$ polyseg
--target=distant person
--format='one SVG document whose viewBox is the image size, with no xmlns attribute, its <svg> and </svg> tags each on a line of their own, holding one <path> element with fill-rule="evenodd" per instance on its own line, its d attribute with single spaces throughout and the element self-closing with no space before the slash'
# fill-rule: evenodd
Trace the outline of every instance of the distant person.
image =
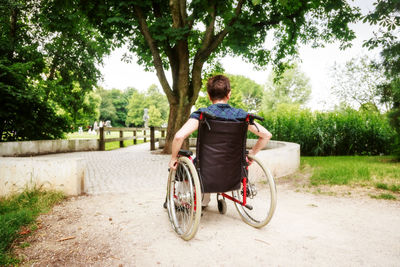
<svg viewBox="0 0 400 267">
<path fill-rule="evenodd" d="M 111 121 L 109 120 L 108 119 L 105 123 L 105 126 L 108 127 L 113 127 L 111 125 Z M 108 129 L 107 134 L 110 134 L 110 132 Z"/>
<path fill-rule="evenodd" d="M 93 130 L 94 134 L 97 134 L 98 129 L 99 129 L 97 121 L 95 121 L 93 126 Z"/>
</svg>

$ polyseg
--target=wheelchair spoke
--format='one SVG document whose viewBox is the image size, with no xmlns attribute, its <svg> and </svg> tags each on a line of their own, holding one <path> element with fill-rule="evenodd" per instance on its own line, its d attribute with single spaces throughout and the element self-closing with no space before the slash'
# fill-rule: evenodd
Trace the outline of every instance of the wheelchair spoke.
<svg viewBox="0 0 400 267">
<path fill-rule="evenodd" d="M 187 240 L 191 239 L 197 231 L 200 216 L 195 208 L 195 204 L 197 200 L 198 196 L 196 196 L 196 187 L 199 192 L 200 188 L 197 173 L 191 161 L 186 158 L 180 158 L 179 164 L 177 170 L 170 172 L 169 182 L 167 190 L 168 190 L 167 206 L 170 220 L 175 231 L 179 235 L 184 239 Z"/>
<path fill-rule="evenodd" d="M 273 178 L 268 169 L 262 165 L 258 159 L 254 158 L 253 164 L 249 166 L 248 175 L 248 182 L 246 188 L 241 188 L 240 190 L 233 192 L 233 196 L 240 201 L 243 201 L 244 190 L 246 190 L 247 197 L 246 198 L 246 203 L 252 207 L 252 209 L 244 208 L 241 204 L 235 203 L 235 205 L 240 215 L 245 222 L 254 227 L 264 227 L 270 220 L 275 210 L 276 204 L 276 190 Z"/>
</svg>

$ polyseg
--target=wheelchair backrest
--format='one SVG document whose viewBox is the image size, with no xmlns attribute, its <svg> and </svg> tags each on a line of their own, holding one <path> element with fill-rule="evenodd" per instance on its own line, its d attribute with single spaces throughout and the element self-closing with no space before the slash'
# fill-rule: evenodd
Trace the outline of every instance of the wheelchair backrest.
<svg viewBox="0 0 400 267">
<path fill-rule="evenodd" d="M 245 150 L 246 152 L 246 141 L 248 122 L 240 122 L 206 119 L 200 121 L 197 140 L 196 156 L 197 158 L 196 166 L 200 175 L 200 179 L 202 183 L 202 192 L 207 193 L 225 192 L 239 189 L 241 180 L 243 176 L 246 159 Z"/>
</svg>

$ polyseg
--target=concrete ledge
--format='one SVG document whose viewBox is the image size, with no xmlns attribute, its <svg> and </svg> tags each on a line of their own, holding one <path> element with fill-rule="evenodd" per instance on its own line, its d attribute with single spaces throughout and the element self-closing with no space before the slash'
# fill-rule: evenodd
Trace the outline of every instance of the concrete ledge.
<svg viewBox="0 0 400 267">
<path fill-rule="evenodd" d="M 274 177 L 277 178 L 285 176 L 293 173 L 297 171 L 300 165 L 300 145 L 295 143 L 278 141 L 270 141 L 264 149 L 259 152 L 256 156 L 258 158 L 268 167 Z M 247 142 L 247 148 L 254 146 L 257 140 L 249 139 Z"/>
<path fill-rule="evenodd" d="M 35 155 L 57 153 L 66 152 L 89 151 L 98 150 L 99 146 L 98 143 L 98 139 L 79 139 L 67 140 L 61 139 L 59 140 L 46 140 L 30 141 L 8 142 L 0 142 L 0 156 L 12 157 L 21 156 L 31 156 Z"/>
<path fill-rule="evenodd" d="M 274 177 L 277 178 L 288 175 L 297 171 L 300 165 L 300 145 L 295 143 L 286 142 L 278 141 L 270 141 L 264 149 L 259 152 L 256 156 L 268 167 Z M 248 149 L 250 149 L 254 146 L 257 141 L 256 139 L 248 139 L 246 144 Z M 190 138 L 189 143 L 190 147 L 196 147 L 196 138 Z M 163 148 L 165 145 L 165 139 L 160 139 L 159 144 L 159 148 Z"/>
<path fill-rule="evenodd" d="M 59 190 L 69 196 L 74 195 L 80 195 L 84 190 L 84 164 L 83 159 L 79 158 L 57 159 L 33 158 L 0 158 L 0 196 L 4 196 L 19 192 L 28 187 L 41 186 L 47 189 Z"/>
</svg>

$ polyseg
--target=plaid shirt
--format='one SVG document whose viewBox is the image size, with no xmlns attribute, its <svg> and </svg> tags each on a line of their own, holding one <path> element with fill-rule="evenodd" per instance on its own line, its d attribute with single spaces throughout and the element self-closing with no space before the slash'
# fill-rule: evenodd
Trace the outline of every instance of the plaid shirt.
<svg viewBox="0 0 400 267">
<path fill-rule="evenodd" d="M 207 111 L 214 114 L 219 120 L 236 121 L 243 121 L 247 118 L 248 113 L 242 109 L 233 108 L 228 104 L 219 103 L 217 104 L 213 104 L 206 108 L 201 108 L 194 112 L 190 115 L 190 118 L 193 118 L 199 120 L 200 114 L 205 111 Z"/>
</svg>

